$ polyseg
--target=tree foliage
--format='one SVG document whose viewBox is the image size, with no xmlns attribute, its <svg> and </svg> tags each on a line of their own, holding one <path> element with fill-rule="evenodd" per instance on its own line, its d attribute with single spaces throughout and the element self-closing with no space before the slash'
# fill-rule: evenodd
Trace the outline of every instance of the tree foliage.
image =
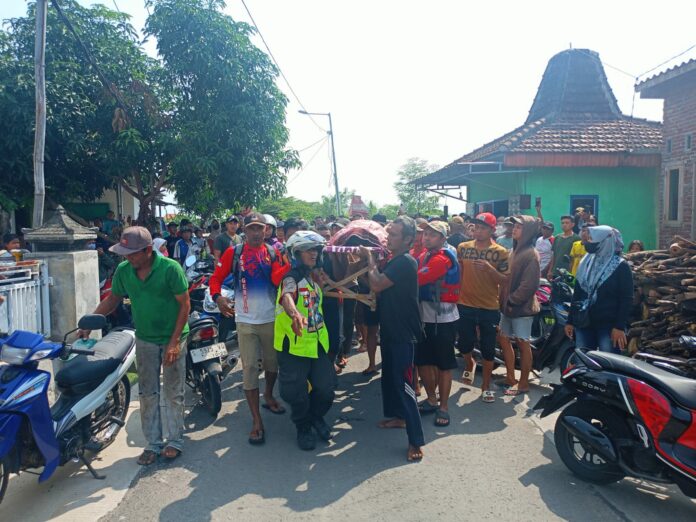
<svg viewBox="0 0 696 522">
<path fill-rule="evenodd" d="M 101 196 L 105 188 L 114 185 L 111 166 L 121 159 L 109 153 L 114 136 L 112 125 L 115 103 L 101 82 L 72 35 L 58 18 L 54 9 L 48 11 L 46 54 L 46 84 L 47 118 L 45 157 L 45 183 L 48 197 L 57 200 L 75 199 L 92 200 Z M 34 87 L 34 65 L 35 5 L 29 4 L 27 16 L 5 21 L 4 29 L 0 34 L 0 133 L 4 137 L 0 142 L 0 205 L 8 209 L 31 204 L 33 191 Z M 83 7 L 73 0 L 63 0 L 62 4 L 74 27 L 88 45 L 105 74 L 112 79 L 115 89 L 126 91 L 146 77 L 147 58 L 138 45 L 136 33 L 128 23 L 128 16 L 108 9 L 103 6 Z"/>
<path fill-rule="evenodd" d="M 283 195 L 287 170 L 298 165 L 297 153 L 286 148 L 288 132 L 285 126 L 286 99 L 276 85 L 277 70 L 266 55 L 251 43 L 252 28 L 223 14 L 220 0 L 148 0 L 146 35 L 157 39 L 159 57 L 153 60 L 145 54 L 127 16 L 100 5 L 81 7 L 76 0 L 61 0 L 62 8 L 111 85 L 107 88 L 100 81 L 96 71 L 54 9 L 49 9 L 46 57 L 47 97 L 47 124 L 45 178 L 48 197 L 60 201 L 80 199 L 87 201 L 99 198 L 105 189 L 119 183 L 140 202 L 139 222 L 146 221 L 152 204 L 160 200 L 165 188 L 175 191 L 181 208 L 207 218 L 220 209 L 254 205 L 268 197 Z M 34 4 L 30 4 L 26 17 L 9 20 L 0 34 L 0 133 L 0 205 L 8 209 L 30 203 L 33 190 L 34 69 Z"/>
<path fill-rule="evenodd" d="M 279 197 L 285 192 L 286 172 L 299 164 L 296 153 L 286 149 L 288 131 L 285 125 L 286 98 L 276 85 L 277 70 L 268 57 L 251 43 L 252 28 L 246 24 L 236 22 L 220 11 L 225 3 L 217 0 L 148 0 L 148 4 L 153 10 L 146 23 L 146 34 L 157 39 L 157 48 L 163 64 L 164 80 L 175 99 L 173 156 L 169 168 L 179 205 L 205 216 L 213 209 L 257 204 L 269 196 Z"/>
<path fill-rule="evenodd" d="M 397 180 L 394 184 L 394 188 L 407 214 L 412 215 L 417 213 L 424 214 L 440 214 L 439 203 L 439 197 L 428 195 L 428 193 L 422 190 L 418 190 L 411 182 L 432 172 L 438 168 L 433 165 L 429 165 L 426 160 L 415 158 L 410 158 L 399 170 L 397 174 Z"/>
</svg>

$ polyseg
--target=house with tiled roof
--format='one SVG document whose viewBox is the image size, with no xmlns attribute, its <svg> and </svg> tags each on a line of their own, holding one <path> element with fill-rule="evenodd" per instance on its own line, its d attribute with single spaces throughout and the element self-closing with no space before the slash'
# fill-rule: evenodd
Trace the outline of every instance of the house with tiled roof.
<svg viewBox="0 0 696 522">
<path fill-rule="evenodd" d="M 662 162 L 658 185 L 657 212 L 659 227 L 659 244 L 666 247 L 675 234 L 692 238 L 696 237 L 696 157 L 696 144 L 693 140 L 696 136 L 696 59 L 692 59 L 636 84 L 636 91 L 640 93 L 641 98 L 664 100 L 663 113 L 663 139 Z"/>
<path fill-rule="evenodd" d="M 470 214 L 488 210 L 500 217 L 520 213 L 532 214 L 537 198 L 541 198 L 544 219 L 559 224 L 560 216 L 570 214 L 580 205 L 597 216 L 600 223 L 610 224 L 621 230 L 626 241 L 641 239 L 649 249 L 656 244 L 657 227 L 655 210 L 662 136 L 661 124 L 627 116 L 621 113 L 597 52 L 584 49 L 570 49 L 554 55 L 548 63 L 526 121 L 518 128 L 462 156 L 443 168 L 414 182 L 423 189 L 443 193 L 449 189 L 465 187 Z"/>
</svg>

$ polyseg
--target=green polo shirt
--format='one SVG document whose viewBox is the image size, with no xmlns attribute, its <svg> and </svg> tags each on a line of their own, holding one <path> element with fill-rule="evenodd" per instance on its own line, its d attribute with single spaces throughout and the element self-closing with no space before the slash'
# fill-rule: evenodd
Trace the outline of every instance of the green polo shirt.
<svg viewBox="0 0 696 522">
<path fill-rule="evenodd" d="M 180 306 L 174 297 L 188 291 L 188 283 L 182 267 L 174 260 L 155 254 L 151 271 L 144 281 L 139 279 L 135 270 L 128 261 L 120 263 L 114 274 L 112 282 L 112 291 L 114 295 L 130 297 L 131 309 L 136 331 L 136 336 L 141 340 L 157 344 L 167 344 L 175 327 Z M 182 338 L 188 334 L 189 329 L 186 323 L 182 332 Z"/>
</svg>

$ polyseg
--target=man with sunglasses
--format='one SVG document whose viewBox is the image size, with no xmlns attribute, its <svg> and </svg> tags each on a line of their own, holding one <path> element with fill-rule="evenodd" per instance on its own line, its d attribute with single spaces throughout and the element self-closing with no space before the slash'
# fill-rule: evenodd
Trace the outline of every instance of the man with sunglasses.
<svg viewBox="0 0 696 522">
<path fill-rule="evenodd" d="M 99 304 L 94 313 L 107 315 L 116 309 L 126 294 L 130 299 L 133 318 L 136 328 L 136 362 L 138 377 L 142 429 L 149 444 L 137 460 L 140 465 L 151 465 L 161 453 L 168 460 L 174 459 L 181 454 L 183 447 L 185 366 L 185 338 L 188 333 L 188 320 L 190 309 L 187 281 L 182 267 L 175 260 L 153 253 L 151 233 L 145 228 L 136 226 L 124 229 L 118 244 L 111 247 L 110 251 L 127 259 L 117 267 L 112 280 L 111 294 Z M 160 412 L 160 367 L 162 367 L 164 404 Z M 78 335 L 86 338 L 90 332 L 81 330 Z M 163 438 L 164 430 L 169 434 L 166 443 Z"/>
</svg>

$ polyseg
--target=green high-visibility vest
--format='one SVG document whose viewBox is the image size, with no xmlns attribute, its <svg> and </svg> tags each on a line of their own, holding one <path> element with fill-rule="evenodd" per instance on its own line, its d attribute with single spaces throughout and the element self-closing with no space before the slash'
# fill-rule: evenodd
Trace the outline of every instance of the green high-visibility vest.
<svg viewBox="0 0 696 522">
<path fill-rule="evenodd" d="M 307 318 L 307 325 L 303 331 L 302 336 L 297 336 L 292 329 L 292 319 L 287 314 L 280 303 L 282 295 L 282 284 L 278 291 L 276 305 L 276 316 L 274 328 L 274 346 L 277 351 L 284 351 L 284 344 L 289 346 L 289 353 L 298 357 L 318 358 L 318 347 L 320 343 L 324 351 L 328 353 L 329 345 L 328 331 L 324 323 L 322 303 L 323 297 L 321 289 L 306 276 L 297 283 L 297 290 L 296 308 L 302 316 Z"/>
</svg>

